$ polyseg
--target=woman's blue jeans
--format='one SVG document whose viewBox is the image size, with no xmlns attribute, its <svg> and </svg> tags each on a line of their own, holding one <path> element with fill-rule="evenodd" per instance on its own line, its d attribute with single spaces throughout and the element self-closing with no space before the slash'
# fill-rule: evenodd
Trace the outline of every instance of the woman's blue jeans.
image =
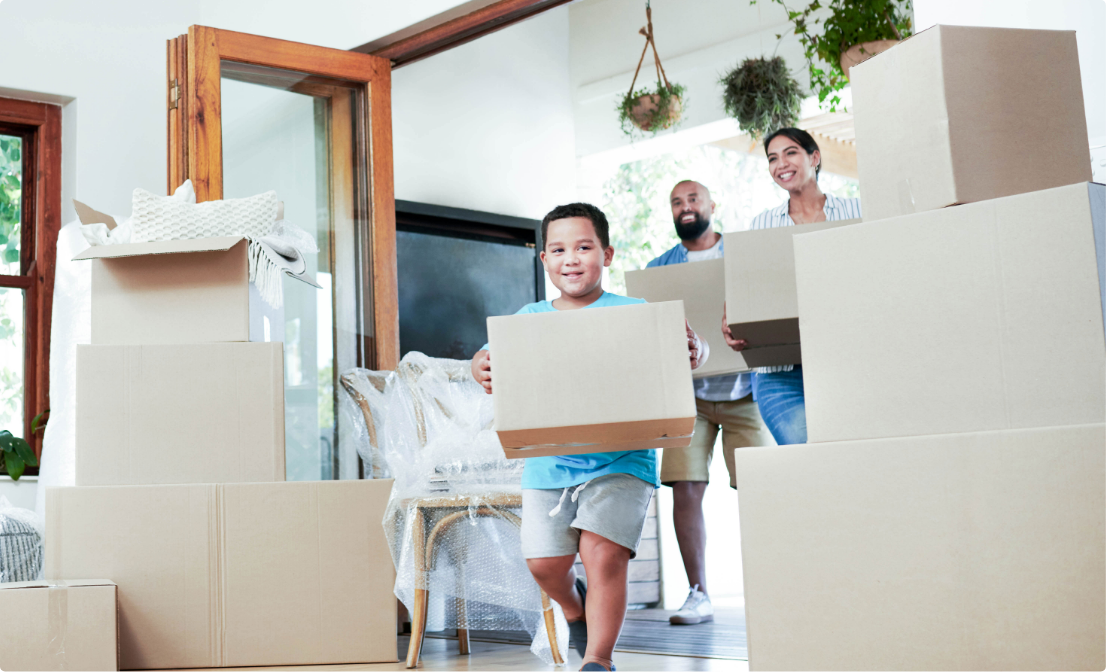
<svg viewBox="0 0 1106 672">
<path fill-rule="evenodd" d="M 793 371 L 766 373 L 754 373 L 752 382 L 753 394 L 758 406 L 763 420 L 778 444 L 782 445 L 807 443 L 807 432 L 804 390 L 801 366 L 795 366 Z"/>
</svg>

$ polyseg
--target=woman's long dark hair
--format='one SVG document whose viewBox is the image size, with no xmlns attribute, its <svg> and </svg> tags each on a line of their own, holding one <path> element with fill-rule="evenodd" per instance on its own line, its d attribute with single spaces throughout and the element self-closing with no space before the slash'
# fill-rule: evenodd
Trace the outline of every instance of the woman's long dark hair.
<svg viewBox="0 0 1106 672">
<path fill-rule="evenodd" d="M 767 155 L 769 145 L 772 140 L 778 136 L 784 136 L 790 139 L 799 145 L 808 155 L 812 155 L 816 151 L 820 151 L 819 146 L 810 134 L 803 130 L 797 128 L 785 127 L 777 130 L 767 136 L 764 141 L 764 148 Z M 821 168 L 821 160 L 816 167 L 816 180 Z"/>
</svg>

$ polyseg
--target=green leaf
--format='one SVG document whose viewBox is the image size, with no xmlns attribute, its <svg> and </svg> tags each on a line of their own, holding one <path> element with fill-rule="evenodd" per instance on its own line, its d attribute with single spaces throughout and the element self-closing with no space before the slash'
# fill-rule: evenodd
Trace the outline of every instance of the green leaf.
<svg viewBox="0 0 1106 672">
<path fill-rule="evenodd" d="M 48 421 L 48 417 L 44 419 L 44 416 L 46 416 L 50 413 L 50 409 L 46 409 L 46 410 L 33 417 L 31 425 L 31 434 L 33 435 L 37 433 L 40 427 L 44 427 Z"/>
<path fill-rule="evenodd" d="M 3 260 L 8 263 L 15 263 L 19 261 L 20 257 L 19 250 L 14 248 L 9 248 L 4 250 L 3 256 Z"/>
<path fill-rule="evenodd" d="M 21 438 L 15 438 L 13 443 L 14 443 L 15 452 L 25 465 L 32 466 L 32 467 L 37 466 L 37 460 L 33 450 L 27 442 Z"/>
<path fill-rule="evenodd" d="M 5 458 L 6 467 L 9 475 L 13 480 L 18 480 L 23 474 L 26 465 L 20 457 L 14 453 L 6 453 Z"/>
</svg>

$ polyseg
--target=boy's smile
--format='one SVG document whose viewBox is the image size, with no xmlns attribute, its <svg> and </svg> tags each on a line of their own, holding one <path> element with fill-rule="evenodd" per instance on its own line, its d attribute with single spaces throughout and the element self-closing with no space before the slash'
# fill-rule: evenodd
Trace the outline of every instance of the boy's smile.
<svg viewBox="0 0 1106 672">
<path fill-rule="evenodd" d="M 550 222 L 547 231 L 547 241 L 540 257 L 553 283 L 562 293 L 562 297 L 568 304 L 574 304 L 573 299 L 583 300 L 589 303 L 602 294 L 601 282 L 603 268 L 610 265 L 614 251 L 611 247 L 604 248 L 592 222 L 584 217 L 571 217 Z"/>
</svg>

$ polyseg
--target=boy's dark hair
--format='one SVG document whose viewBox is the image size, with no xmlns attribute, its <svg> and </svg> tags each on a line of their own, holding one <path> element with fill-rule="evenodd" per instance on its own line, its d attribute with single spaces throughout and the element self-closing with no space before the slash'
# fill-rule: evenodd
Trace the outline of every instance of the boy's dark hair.
<svg viewBox="0 0 1106 672">
<path fill-rule="evenodd" d="M 804 130 L 796 128 L 785 127 L 777 130 L 770 134 L 764 140 L 764 147 L 766 154 L 771 141 L 778 136 L 784 136 L 792 140 L 797 144 L 809 155 L 816 151 L 819 151 L 819 146 L 812 136 Z M 821 166 L 820 160 L 819 163 L 815 168 L 816 172 L 816 179 L 820 172 Z"/>
<path fill-rule="evenodd" d="M 553 221 L 569 218 L 578 217 L 585 218 L 591 221 L 598 237 L 604 249 L 610 246 L 608 222 L 603 212 L 595 206 L 587 203 L 572 203 L 564 205 L 559 205 L 549 212 L 541 222 L 541 241 L 543 250 L 546 243 L 549 224 Z"/>
</svg>

